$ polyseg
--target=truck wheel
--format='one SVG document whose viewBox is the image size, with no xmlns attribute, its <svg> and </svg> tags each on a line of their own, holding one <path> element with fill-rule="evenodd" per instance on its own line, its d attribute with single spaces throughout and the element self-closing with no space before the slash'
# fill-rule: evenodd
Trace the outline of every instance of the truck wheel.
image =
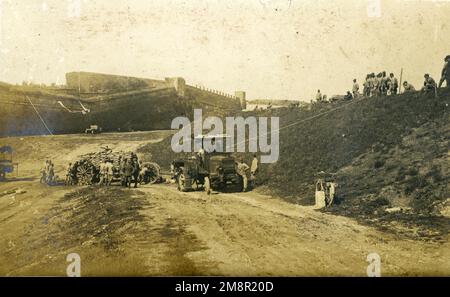
<svg viewBox="0 0 450 297">
<path fill-rule="evenodd" d="M 177 179 L 178 183 L 178 190 L 184 192 L 186 192 L 185 177 L 183 173 L 181 173 L 178 177 Z"/>
<path fill-rule="evenodd" d="M 209 177 L 205 177 L 204 180 L 204 188 L 207 195 L 210 195 L 211 193 L 211 186 Z"/>
</svg>

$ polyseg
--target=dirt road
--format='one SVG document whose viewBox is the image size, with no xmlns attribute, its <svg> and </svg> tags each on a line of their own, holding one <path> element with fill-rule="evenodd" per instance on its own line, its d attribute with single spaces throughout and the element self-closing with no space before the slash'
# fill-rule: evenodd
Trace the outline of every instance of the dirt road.
<svg viewBox="0 0 450 297">
<path fill-rule="evenodd" d="M 202 192 L 179 193 L 173 184 L 148 185 L 135 189 L 123 189 L 118 186 L 108 188 L 86 187 L 45 186 L 38 183 L 38 169 L 51 150 L 57 151 L 53 160 L 61 170 L 67 160 L 101 145 L 119 145 L 123 148 L 135 148 L 142 144 L 161 139 L 163 132 L 142 134 L 114 134 L 88 138 L 84 136 L 61 136 L 0 139 L 1 143 L 7 142 L 17 149 L 21 170 L 18 178 L 0 184 L 0 275 L 66 275 L 67 254 L 75 252 L 81 256 L 81 275 L 307 275 L 366 275 L 367 254 L 375 252 L 381 255 L 381 275 L 449 275 L 450 269 L 448 239 L 443 243 L 424 242 L 400 239 L 370 227 L 360 225 L 352 219 L 323 213 L 309 207 L 290 204 L 276 197 L 265 196 L 255 192 L 206 195 Z"/>
</svg>

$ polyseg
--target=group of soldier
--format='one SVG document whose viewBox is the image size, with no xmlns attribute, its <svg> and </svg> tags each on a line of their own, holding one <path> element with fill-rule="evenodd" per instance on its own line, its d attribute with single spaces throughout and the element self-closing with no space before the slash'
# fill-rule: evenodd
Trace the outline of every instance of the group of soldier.
<svg viewBox="0 0 450 297">
<path fill-rule="evenodd" d="M 120 159 L 119 162 L 119 167 L 121 179 L 121 186 L 130 188 L 132 183 L 134 183 L 134 188 L 137 188 L 137 185 L 139 181 L 139 177 L 141 172 L 140 165 L 137 155 L 131 152 L 131 156 L 128 160 L 128 158 Z"/>
<path fill-rule="evenodd" d="M 136 188 L 139 181 L 143 178 L 142 176 L 147 168 L 141 166 L 137 156 L 135 153 L 131 153 L 130 158 L 122 157 L 119 158 L 119 172 L 120 176 L 121 186 L 126 187 L 131 187 L 132 183 L 134 183 L 134 187 Z M 105 159 L 99 164 L 98 173 L 99 178 L 98 185 L 103 186 L 110 186 L 112 181 L 114 177 L 114 167 L 112 159 Z M 78 162 L 74 163 L 76 164 L 69 163 L 66 172 L 66 176 L 65 185 L 73 185 L 77 184 L 77 172 Z M 50 167 L 53 168 L 53 163 Z M 48 171 L 53 172 L 53 169 Z M 49 174 L 45 175 L 49 177 Z"/>
<path fill-rule="evenodd" d="M 399 86 L 397 78 L 391 72 L 388 77 L 385 70 L 375 75 L 375 73 L 366 74 L 366 78 L 363 84 L 363 95 L 367 97 L 383 95 L 393 95 L 397 94 Z M 359 86 L 354 78 L 353 83 L 353 95 L 356 99 L 359 95 Z"/>
<path fill-rule="evenodd" d="M 50 160 L 46 160 L 43 168 L 41 171 L 41 177 L 40 182 L 43 183 L 50 185 L 51 185 L 56 183 L 56 178 L 54 169 L 54 165 L 52 161 Z"/>
<path fill-rule="evenodd" d="M 399 92 L 399 82 L 393 73 L 390 73 L 388 77 L 386 71 L 382 71 L 377 74 L 373 73 L 367 74 L 363 86 L 362 95 L 365 97 L 379 96 L 394 95 Z M 424 83 L 421 91 L 429 92 L 430 91 L 435 91 L 442 86 L 443 83 L 446 82 L 446 87 L 450 87 L 450 55 L 447 55 L 444 59 L 444 66 L 441 73 L 441 78 L 438 84 L 427 72 L 424 76 Z M 360 87 L 356 79 L 353 80 L 352 92 L 348 91 L 344 98 L 345 100 L 360 98 Z M 406 80 L 402 84 L 404 93 L 416 91 L 415 87 Z M 319 89 L 316 95 L 316 101 L 321 102 L 326 101 L 326 96 L 321 94 Z"/>
<path fill-rule="evenodd" d="M 238 160 L 236 163 L 237 173 L 242 177 L 243 185 L 243 190 L 244 192 L 248 190 L 249 188 L 249 182 L 250 180 L 250 186 L 254 188 L 256 181 L 256 177 L 258 173 L 259 169 L 258 160 L 256 154 L 254 154 L 252 159 L 251 166 L 249 166 L 245 163 L 243 159 Z M 250 179 L 249 179 L 248 174 L 248 170 L 250 170 Z"/>
</svg>

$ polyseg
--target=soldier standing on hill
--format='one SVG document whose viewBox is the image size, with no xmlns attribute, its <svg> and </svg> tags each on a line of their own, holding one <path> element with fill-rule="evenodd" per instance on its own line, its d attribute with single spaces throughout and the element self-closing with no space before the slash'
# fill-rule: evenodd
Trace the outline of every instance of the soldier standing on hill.
<svg viewBox="0 0 450 297">
<path fill-rule="evenodd" d="M 380 87 L 380 91 L 381 95 L 387 95 L 388 85 L 388 78 L 386 77 L 386 73 L 384 70 L 381 74 Z"/>
<path fill-rule="evenodd" d="M 446 81 L 446 86 L 447 88 L 450 87 L 450 55 L 447 55 L 444 60 L 445 62 L 444 66 L 441 73 L 441 78 L 439 82 L 439 88 L 441 87 L 443 82 Z"/>
<path fill-rule="evenodd" d="M 403 82 L 404 91 L 405 93 L 410 92 L 416 91 L 415 90 L 414 86 L 406 81 Z"/>
<path fill-rule="evenodd" d="M 317 92 L 316 96 L 316 100 L 317 102 L 321 102 L 323 98 L 321 93 L 320 90 L 320 88 Z"/>
<path fill-rule="evenodd" d="M 424 75 L 425 80 L 424 81 L 424 85 L 422 89 L 422 91 L 428 92 L 430 91 L 434 91 L 436 87 L 436 83 L 434 79 L 433 79 L 428 73 Z"/>
<path fill-rule="evenodd" d="M 389 90 L 391 95 L 393 95 L 397 94 L 398 86 L 398 82 L 397 78 L 395 78 L 393 73 L 390 73 L 389 81 L 388 86 Z"/>
<path fill-rule="evenodd" d="M 353 79 L 353 89 L 352 87 L 353 97 L 355 99 L 357 99 L 359 95 L 359 84 L 358 84 L 356 79 Z"/>
<path fill-rule="evenodd" d="M 365 97 L 369 97 L 370 95 L 370 74 L 367 74 L 365 80 L 363 84 L 363 92 Z"/>
<path fill-rule="evenodd" d="M 375 74 L 373 77 L 372 83 L 372 96 L 378 96 L 380 94 L 381 78 L 381 73 L 379 73 L 375 78 Z"/>
</svg>

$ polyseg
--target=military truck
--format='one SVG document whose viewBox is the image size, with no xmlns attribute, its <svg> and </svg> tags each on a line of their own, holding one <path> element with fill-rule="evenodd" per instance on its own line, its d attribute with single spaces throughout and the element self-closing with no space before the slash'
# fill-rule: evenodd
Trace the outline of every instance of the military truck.
<svg viewBox="0 0 450 297">
<path fill-rule="evenodd" d="M 97 134 L 102 132 L 102 128 L 97 125 L 90 125 L 90 127 L 85 129 L 85 133 L 88 134 Z"/>
<path fill-rule="evenodd" d="M 172 162 L 172 169 L 173 177 L 177 184 L 179 191 L 185 191 L 203 189 L 209 195 L 212 190 L 224 191 L 226 190 L 243 191 L 243 182 L 242 178 L 237 172 L 235 159 L 230 153 L 220 152 L 214 150 L 210 152 L 198 153 L 186 159 L 179 159 Z M 203 146 L 205 140 L 212 141 L 219 145 L 227 136 L 218 135 L 220 136 L 199 136 L 195 138 L 195 142 L 201 140 Z"/>
</svg>

